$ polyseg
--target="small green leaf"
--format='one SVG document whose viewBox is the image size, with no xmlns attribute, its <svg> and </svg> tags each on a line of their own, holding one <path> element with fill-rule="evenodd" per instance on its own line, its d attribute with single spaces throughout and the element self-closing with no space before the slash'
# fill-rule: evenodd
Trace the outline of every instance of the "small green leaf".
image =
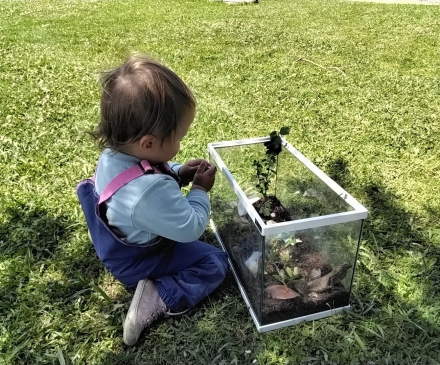
<svg viewBox="0 0 440 365">
<path fill-rule="evenodd" d="M 276 131 L 272 131 L 270 134 L 270 137 L 273 137 L 277 135 L 278 133 Z"/>
<path fill-rule="evenodd" d="M 367 349 L 364 343 L 355 331 L 353 331 L 354 336 L 359 345 L 363 351 L 366 351 Z"/>
<path fill-rule="evenodd" d="M 64 357 L 63 354 L 62 350 L 59 347 L 58 350 L 58 357 L 60 365 L 66 365 L 66 362 Z"/>
<path fill-rule="evenodd" d="M 294 278 L 294 273 L 292 269 L 290 267 L 286 267 L 286 269 L 285 269 L 288 276 L 292 278 L 293 276 Z"/>
<path fill-rule="evenodd" d="M 104 299 L 109 303 L 112 304 L 113 302 L 110 297 L 106 294 L 104 290 L 97 285 L 93 283 L 91 283 L 91 285 L 95 290 L 96 291 L 101 294 Z"/>
<path fill-rule="evenodd" d="M 289 238 L 285 241 L 286 243 L 286 247 L 289 246 L 294 246 L 296 244 L 296 240 L 295 236 Z"/>
<path fill-rule="evenodd" d="M 125 304 L 114 304 L 113 307 L 112 311 L 111 309 L 112 312 L 121 308 L 125 307 Z"/>
<path fill-rule="evenodd" d="M 269 216 L 270 214 L 270 209 L 268 208 L 264 208 L 264 214 L 265 216 Z"/>
<path fill-rule="evenodd" d="M 279 272 L 280 276 L 282 281 L 284 281 L 285 277 L 284 269 L 283 271 L 282 268 Z"/>
</svg>

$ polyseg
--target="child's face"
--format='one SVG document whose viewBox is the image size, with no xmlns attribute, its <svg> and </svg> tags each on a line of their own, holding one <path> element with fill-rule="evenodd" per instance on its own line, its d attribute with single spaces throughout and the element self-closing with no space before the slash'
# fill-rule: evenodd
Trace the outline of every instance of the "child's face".
<svg viewBox="0 0 440 365">
<path fill-rule="evenodd" d="M 169 161 L 176 156 L 180 149 L 180 144 L 181 140 L 185 137 L 194 119 L 195 115 L 195 109 L 191 107 L 187 109 L 183 116 L 182 120 L 179 123 L 175 132 L 171 137 L 166 139 L 162 144 L 158 143 L 153 159 L 155 161 L 151 161 L 151 156 L 150 159 L 150 163 L 164 163 Z"/>
</svg>

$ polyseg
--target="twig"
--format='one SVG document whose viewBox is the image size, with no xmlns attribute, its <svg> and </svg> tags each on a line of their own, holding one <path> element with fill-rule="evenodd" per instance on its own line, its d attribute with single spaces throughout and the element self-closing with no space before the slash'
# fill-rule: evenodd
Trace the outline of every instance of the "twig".
<svg viewBox="0 0 440 365">
<path fill-rule="evenodd" d="M 344 71 L 338 67 L 334 66 L 326 67 L 310 60 L 301 57 L 301 58 L 298 59 L 297 62 L 304 61 L 304 62 L 308 62 L 318 67 L 325 69 L 335 69 L 342 73 L 343 76 L 346 77 L 346 75 L 345 71 Z"/>
</svg>

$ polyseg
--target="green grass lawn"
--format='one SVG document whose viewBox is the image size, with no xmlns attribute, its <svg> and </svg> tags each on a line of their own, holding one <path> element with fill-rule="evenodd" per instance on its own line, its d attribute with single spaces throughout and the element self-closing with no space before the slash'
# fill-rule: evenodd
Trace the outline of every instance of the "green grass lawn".
<svg viewBox="0 0 440 365">
<path fill-rule="evenodd" d="M 440 363 L 440 65 L 440 6 L 387 5 L 330 1 L 261 0 L 259 4 L 233 5 L 207 0 L 127 0 L 115 1 L 35 0 L 5 1 L 0 3 L 0 364 L 436 364 Z M 171 67 L 191 86 L 198 100 L 198 114 L 177 160 L 205 156 L 208 142 L 262 136 L 286 124 L 292 127 L 288 140 L 368 208 L 371 213 L 365 226 L 354 287 L 353 312 L 264 334 L 258 334 L 231 275 L 220 289 L 184 318 L 160 321 L 131 349 L 122 343 L 122 321 L 132 294 L 106 273 L 94 253 L 74 189 L 77 182 L 92 175 L 99 152 L 87 133 L 99 121 L 99 71 L 118 65 L 132 52 L 151 53 Z M 214 242 L 209 231 L 205 239 Z"/>
</svg>

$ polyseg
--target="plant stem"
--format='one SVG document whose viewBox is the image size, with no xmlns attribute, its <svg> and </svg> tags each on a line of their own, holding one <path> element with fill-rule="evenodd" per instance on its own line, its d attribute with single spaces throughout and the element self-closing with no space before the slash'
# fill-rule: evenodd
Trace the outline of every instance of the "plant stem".
<svg viewBox="0 0 440 365">
<path fill-rule="evenodd" d="M 270 178 L 271 166 L 272 162 L 269 157 L 266 168 L 267 177 L 266 175 L 265 193 L 265 200 L 267 200 L 267 193 L 269 188 L 270 182 Z"/>
<path fill-rule="evenodd" d="M 276 165 L 275 180 L 275 196 L 277 196 L 277 186 L 278 170 L 278 161 L 279 161 L 278 159 L 279 155 L 277 155 L 276 158 Z"/>
<path fill-rule="evenodd" d="M 282 283 L 286 288 L 287 289 L 288 287 L 286 283 L 282 278 L 281 270 L 278 268 L 277 264 L 273 261 L 272 263 L 275 267 L 278 273 L 278 275 L 280 279 L 280 280 Z"/>
</svg>

